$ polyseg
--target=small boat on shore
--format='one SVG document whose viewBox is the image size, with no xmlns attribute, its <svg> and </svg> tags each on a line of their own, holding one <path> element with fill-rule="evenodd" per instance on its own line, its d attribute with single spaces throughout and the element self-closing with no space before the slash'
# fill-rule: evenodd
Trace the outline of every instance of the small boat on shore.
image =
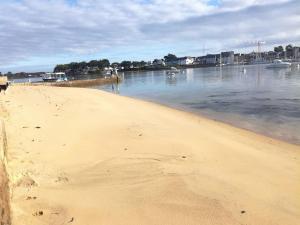
<svg viewBox="0 0 300 225">
<path fill-rule="evenodd" d="M 268 65 L 266 68 L 270 69 L 275 68 L 287 68 L 291 67 L 291 63 L 289 62 L 285 62 L 281 60 L 277 59 L 279 60 L 274 60 L 274 61 L 273 63 Z"/>
<path fill-rule="evenodd" d="M 44 74 L 42 79 L 43 79 L 44 82 L 59 82 L 66 81 L 68 80 L 65 73 L 63 72 L 58 72 L 56 73 L 48 73 Z"/>
</svg>

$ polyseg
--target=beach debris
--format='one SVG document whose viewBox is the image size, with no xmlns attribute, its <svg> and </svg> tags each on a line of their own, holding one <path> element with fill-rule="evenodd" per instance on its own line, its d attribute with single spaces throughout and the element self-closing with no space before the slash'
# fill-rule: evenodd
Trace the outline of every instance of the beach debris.
<svg viewBox="0 0 300 225">
<path fill-rule="evenodd" d="M 127 151 L 129 149 L 125 148 L 124 147 L 124 151 Z"/>
<path fill-rule="evenodd" d="M 139 136 L 142 136 L 144 134 L 139 134 Z"/>
<path fill-rule="evenodd" d="M 22 127 L 23 129 L 28 128 L 27 126 L 24 126 Z"/>
<path fill-rule="evenodd" d="M 242 210 L 241 213 L 242 214 L 246 213 L 246 211 L 244 210 Z"/>
<path fill-rule="evenodd" d="M 37 129 L 38 129 L 42 128 L 39 126 L 34 127 Z"/>
<path fill-rule="evenodd" d="M 34 213 L 33 212 L 33 216 L 42 216 L 44 214 L 42 210 L 38 211 Z"/>
<path fill-rule="evenodd" d="M 183 159 L 187 158 L 185 157 L 187 156 L 182 156 Z"/>
<path fill-rule="evenodd" d="M 73 217 L 67 222 L 70 223 L 74 221 L 74 217 Z"/>
</svg>

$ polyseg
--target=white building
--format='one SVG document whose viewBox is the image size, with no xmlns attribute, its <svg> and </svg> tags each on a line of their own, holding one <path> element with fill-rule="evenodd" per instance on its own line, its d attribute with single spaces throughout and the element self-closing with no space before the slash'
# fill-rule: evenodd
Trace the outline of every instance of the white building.
<svg viewBox="0 0 300 225">
<path fill-rule="evenodd" d="M 180 65 L 189 65 L 193 64 L 195 59 L 193 58 L 195 57 L 180 57 L 182 58 L 177 58 L 177 64 Z"/>
</svg>

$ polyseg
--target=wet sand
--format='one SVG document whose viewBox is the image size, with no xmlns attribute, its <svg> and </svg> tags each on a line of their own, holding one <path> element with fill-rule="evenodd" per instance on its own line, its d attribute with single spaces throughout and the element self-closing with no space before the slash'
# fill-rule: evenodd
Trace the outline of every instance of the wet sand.
<svg viewBox="0 0 300 225">
<path fill-rule="evenodd" d="M 128 224 L 132 225 L 149 224 L 190 224 L 215 224 L 235 224 L 294 225 L 300 222 L 300 147 L 262 136 L 218 122 L 158 105 L 91 89 L 44 87 L 15 86 L 10 88 L 5 96 L 1 96 L 8 115 L 5 120 L 8 144 L 8 172 L 10 177 L 12 218 L 12 224 L 22 225 L 65 224 Z"/>
</svg>

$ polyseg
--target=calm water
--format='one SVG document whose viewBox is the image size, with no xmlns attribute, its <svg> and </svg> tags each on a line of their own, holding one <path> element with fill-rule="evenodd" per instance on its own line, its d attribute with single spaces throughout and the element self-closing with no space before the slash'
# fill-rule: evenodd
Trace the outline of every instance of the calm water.
<svg viewBox="0 0 300 225">
<path fill-rule="evenodd" d="M 242 72 L 242 67 L 234 66 L 230 66 L 221 68 L 206 68 L 188 69 L 184 70 L 174 78 L 168 78 L 164 71 L 144 72 L 135 72 L 122 74 L 124 81 L 118 85 L 109 85 L 98 87 L 97 88 L 123 95 L 150 101 L 199 114 L 257 132 L 294 143 L 300 144 L 300 69 L 295 66 L 290 69 L 266 69 L 264 65 L 254 65 L 252 66 L 246 66 L 246 73 Z"/>
</svg>

